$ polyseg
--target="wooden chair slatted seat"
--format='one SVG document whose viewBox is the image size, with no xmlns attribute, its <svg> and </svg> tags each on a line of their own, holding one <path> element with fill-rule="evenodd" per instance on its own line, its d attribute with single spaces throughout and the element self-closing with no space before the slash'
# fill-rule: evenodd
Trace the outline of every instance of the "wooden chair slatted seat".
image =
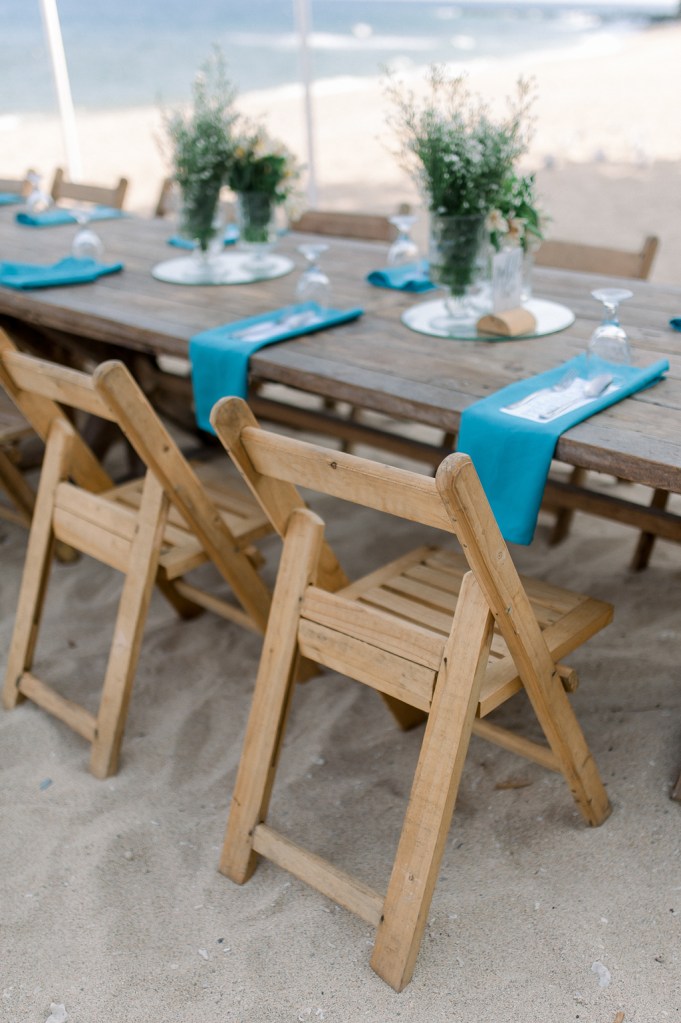
<svg viewBox="0 0 681 1023">
<path fill-rule="evenodd" d="M 583 595 L 519 578 L 469 457 L 451 454 L 441 465 L 435 479 L 263 430 L 243 400 L 232 398 L 219 401 L 211 416 L 216 432 L 284 543 L 219 869 L 239 884 L 253 875 L 258 855 L 266 856 L 378 928 L 371 966 L 398 991 L 410 980 L 423 932 L 471 732 L 563 774 L 587 823 L 598 825 L 609 815 L 608 798 L 566 693 L 577 683 L 573 672 L 560 661 L 611 621 L 612 606 Z M 429 715 L 405 820 L 385 898 L 267 824 L 267 816 L 298 658 L 305 657 L 360 682 L 413 709 L 413 720 Z M 464 553 L 422 546 L 350 583 L 325 538 L 325 522 L 305 506 L 297 486 L 456 535 Z M 525 691 L 547 741 L 543 745 L 484 720 L 485 715 L 521 689 Z"/>
<path fill-rule="evenodd" d="M 6 709 L 29 697 L 92 742 L 91 771 L 100 778 L 115 773 L 151 593 L 154 582 L 178 613 L 189 618 L 207 608 L 245 627 L 264 632 L 271 597 L 257 570 L 258 557 L 250 544 L 272 530 L 265 515 L 239 480 L 218 483 L 212 470 L 206 488 L 180 451 L 124 365 L 118 362 L 103 363 L 92 375 L 20 353 L 5 334 L 0 331 L 0 382 L 46 445 L 7 667 L 3 698 Z M 98 711 L 95 716 L 65 698 L 31 673 L 54 541 L 60 541 L 122 572 L 125 578 Z M 64 408 L 78 409 L 118 424 L 146 468 L 143 477 L 117 486 L 65 414 Z M 203 590 L 185 578 L 186 572 L 210 561 L 231 588 L 233 601 Z"/>
<path fill-rule="evenodd" d="M 0 490 L 5 493 L 10 503 L 0 502 L 0 518 L 26 526 L 30 525 L 35 499 L 35 495 L 19 466 L 20 443 L 33 435 L 33 431 L 28 423 L 5 394 L 0 390 Z"/>
</svg>

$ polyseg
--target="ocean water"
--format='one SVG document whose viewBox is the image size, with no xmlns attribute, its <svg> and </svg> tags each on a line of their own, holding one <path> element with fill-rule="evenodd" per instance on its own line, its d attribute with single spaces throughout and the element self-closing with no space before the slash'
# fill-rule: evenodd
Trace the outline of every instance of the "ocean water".
<svg viewBox="0 0 681 1023">
<path fill-rule="evenodd" d="M 227 58 L 229 76 L 241 92 L 283 85 L 300 80 L 299 37 L 292 0 L 103 0 L 57 0 L 74 105 L 83 110 L 177 103 L 188 98 L 194 74 L 217 43 Z M 491 60 L 510 54 L 564 51 L 569 48 L 594 45 L 615 34 L 642 29 L 654 15 L 674 7 L 672 0 L 629 0 L 629 5 L 611 0 L 586 0 L 586 9 L 552 0 L 499 3 L 487 0 L 458 4 L 435 0 L 310 0 L 311 28 L 309 39 L 312 73 L 315 79 L 378 75 L 385 66 L 400 70 L 442 61 L 462 63 Z M 58 108 L 41 18 L 39 0 L 0 0 L 0 116 L 32 112 L 51 112 Z"/>
</svg>

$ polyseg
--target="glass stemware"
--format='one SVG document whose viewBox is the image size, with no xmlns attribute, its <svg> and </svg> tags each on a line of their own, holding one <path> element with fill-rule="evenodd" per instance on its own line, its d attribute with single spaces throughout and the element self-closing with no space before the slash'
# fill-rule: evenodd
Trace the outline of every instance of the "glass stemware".
<svg viewBox="0 0 681 1023">
<path fill-rule="evenodd" d="M 329 248 L 328 243 L 319 243 L 305 243 L 298 246 L 298 251 L 303 255 L 307 262 L 307 266 L 298 280 L 295 291 L 295 297 L 297 302 L 314 302 L 323 309 L 331 308 L 331 284 L 329 278 L 319 265 L 319 259 Z"/>
<path fill-rule="evenodd" d="M 410 233 L 417 219 L 416 215 L 408 214 L 399 214 L 389 218 L 390 222 L 397 230 L 398 234 L 388 250 L 387 259 L 388 266 L 399 266 L 414 262 L 419 256 L 418 246 L 412 238 Z"/>
<path fill-rule="evenodd" d="M 79 226 L 72 242 L 71 253 L 74 258 L 83 259 L 92 259 L 99 262 L 102 258 L 104 253 L 104 247 L 99 235 L 88 226 L 91 214 L 88 209 L 81 207 L 74 207 L 71 211 Z"/>
<path fill-rule="evenodd" d="M 605 310 L 602 322 L 594 331 L 589 342 L 587 352 L 588 358 L 597 357 L 608 362 L 623 364 L 632 364 L 632 354 L 627 335 L 620 323 L 618 314 L 619 304 L 626 299 L 631 298 L 633 293 L 627 288 L 599 288 L 590 293 L 597 300 L 603 303 Z"/>
<path fill-rule="evenodd" d="M 34 172 L 27 173 L 27 179 L 30 185 L 30 190 L 26 198 L 26 208 L 29 213 L 34 214 L 42 213 L 49 209 L 53 204 L 52 197 L 42 189 L 40 176 Z"/>
</svg>

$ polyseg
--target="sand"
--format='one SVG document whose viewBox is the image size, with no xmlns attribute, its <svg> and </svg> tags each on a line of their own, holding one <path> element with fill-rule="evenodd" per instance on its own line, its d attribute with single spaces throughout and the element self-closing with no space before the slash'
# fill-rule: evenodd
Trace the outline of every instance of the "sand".
<svg viewBox="0 0 681 1023">
<path fill-rule="evenodd" d="M 549 549 L 543 521 L 532 546 L 512 552 L 521 570 L 614 602 L 617 620 L 571 659 L 583 682 L 572 700 L 612 799 L 613 815 L 600 829 L 589 830 L 579 818 L 562 778 L 473 738 L 424 940 L 411 985 L 398 996 L 369 970 L 372 929 L 266 862 L 241 889 L 216 872 L 260 647 L 260 639 L 209 615 L 180 624 L 160 597 L 154 596 L 133 697 L 119 775 L 102 783 L 88 774 L 86 743 L 32 704 L 0 714 L 1 983 L 3 1019 L 15 1023 L 46 1020 L 52 1003 L 64 1004 L 71 1020 L 92 1023 L 282 1023 L 286 1021 L 450 1023 L 612 1023 L 621 1011 L 627 1023 L 681 1020 L 681 806 L 668 798 L 680 766 L 679 687 L 681 548 L 659 542 L 647 572 L 632 576 L 626 567 L 635 539 L 631 530 L 579 516 L 566 544 Z M 662 238 L 658 279 L 677 281 L 679 246 L 678 187 L 681 147 L 678 114 L 681 30 L 674 25 L 630 40 L 614 54 L 559 61 L 535 67 L 542 97 L 534 158 L 558 235 L 626 244 L 655 229 Z M 273 806 L 273 822 L 378 888 L 385 886 L 421 733 L 399 734 L 376 694 L 330 673 L 297 691 Z M 120 581 L 111 571 L 84 558 L 77 565 L 54 565 L 36 670 L 58 681 L 64 692 L 93 706 L 113 623 Z M 377 123 L 377 93 L 320 96 L 317 116 L 326 140 L 336 139 L 336 158 L 319 159 L 325 201 L 388 209 L 410 189 L 371 134 Z M 165 170 L 150 139 L 156 112 L 80 117 L 87 171 L 102 178 L 130 174 L 134 209 L 148 205 Z M 319 505 L 349 573 L 423 540 L 422 532 L 396 522 L 389 532 L 369 513 L 347 512 L 334 518 L 332 502 Z M 22 529 L 0 525 L 0 671 L 4 666 L 27 543 Z M 59 148 L 56 125 L 44 120 L 38 137 L 26 123 L 5 132 L 19 170 L 34 162 L 48 175 Z M 294 133 L 295 100 L 269 97 L 272 121 Z M 529 709 L 512 701 L 499 720 L 533 731 Z M 511 66 L 479 75 L 493 89 L 515 77 Z M 346 144 L 353 124 L 369 129 L 350 162 Z M 270 579 L 277 563 L 278 544 L 264 544 Z M 642 153 L 627 149 L 636 130 L 645 133 Z M 525 788 L 503 788 L 510 779 L 529 783 Z"/>
</svg>

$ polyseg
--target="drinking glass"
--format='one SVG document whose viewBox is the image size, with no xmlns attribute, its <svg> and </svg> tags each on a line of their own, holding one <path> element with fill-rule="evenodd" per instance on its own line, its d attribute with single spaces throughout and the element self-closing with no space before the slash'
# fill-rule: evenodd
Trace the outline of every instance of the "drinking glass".
<svg viewBox="0 0 681 1023">
<path fill-rule="evenodd" d="M 632 354 L 627 335 L 619 322 L 618 309 L 621 302 L 632 297 L 632 292 L 628 288 L 599 288 L 590 293 L 597 300 L 603 303 L 605 310 L 602 322 L 594 331 L 589 342 L 587 352 L 587 357 L 597 357 L 611 363 L 628 364 L 632 363 Z"/>
<path fill-rule="evenodd" d="M 73 257 L 81 259 L 92 259 L 99 262 L 102 258 L 104 253 L 104 246 L 99 236 L 88 225 L 91 214 L 87 208 L 75 207 L 71 211 L 79 226 L 72 242 L 71 253 Z"/>
<path fill-rule="evenodd" d="M 396 238 L 388 250 L 387 261 L 388 266 L 399 266 L 413 262 L 418 258 L 419 252 L 418 247 L 412 238 L 410 233 L 417 219 L 416 215 L 408 214 L 399 214 L 390 218 L 390 223 L 394 225 L 398 233 Z"/>
<path fill-rule="evenodd" d="M 331 304 L 331 284 L 328 277 L 319 265 L 319 259 L 329 248 L 328 243 L 306 243 L 298 246 L 298 251 L 303 255 L 307 262 L 307 266 L 298 280 L 295 291 L 295 297 L 297 302 L 314 302 L 323 309 L 329 308 Z"/>
<path fill-rule="evenodd" d="M 44 212 L 52 206 L 53 202 L 51 196 L 42 189 L 40 176 L 34 172 L 28 172 L 27 179 L 31 187 L 26 199 L 26 208 L 29 213 L 36 214 Z"/>
</svg>

